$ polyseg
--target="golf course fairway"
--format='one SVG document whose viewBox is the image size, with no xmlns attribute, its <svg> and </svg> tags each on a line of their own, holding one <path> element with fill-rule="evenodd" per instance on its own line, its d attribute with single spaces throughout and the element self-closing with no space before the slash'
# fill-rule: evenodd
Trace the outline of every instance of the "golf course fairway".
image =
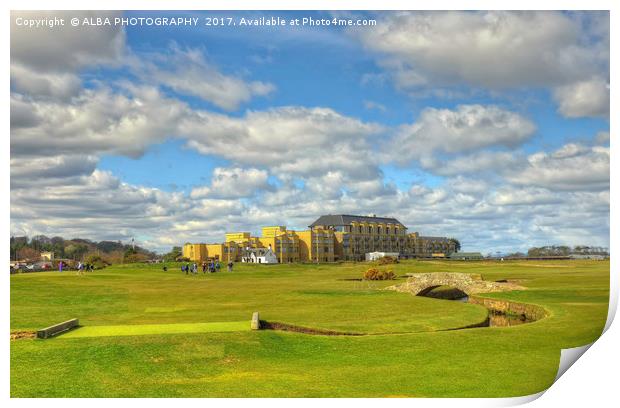
<svg viewBox="0 0 620 408">
<path fill-rule="evenodd" d="M 405 281 L 404 277 L 393 281 L 358 281 L 369 263 L 256 265 L 236 264 L 232 273 L 183 275 L 178 264 L 169 264 L 165 273 L 160 265 L 132 264 L 113 266 L 78 277 L 74 272 L 50 272 L 11 275 L 11 331 L 31 331 L 73 318 L 79 318 L 81 327 L 51 339 L 23 339 L 11 341 L 11 397 L 493 397 L 521 396 L 542 391 L 552 384 L 558 369 L 560 350 L 592 343 L 601 334 L 607 315 L 609 292 L 609 261 L 405 261 L 389 266 L 399 277 L 407 273 L 454 272 L 480 274 L 485 281 L 511 280 L 526 289 L 481 295 L 485 297 L 540 306 L 547 312 L 547 318 L 514 327 L 495 327 L 449 330 L 483 322 L 489 312 L 481 305 L 435 299 L 381 289 Z M 360 336 L 327 336 L 271 330 L 250 330 L 250 317 L 256 310 L 264 320 L 324 330 L 365 334 Z"/>
</svg>

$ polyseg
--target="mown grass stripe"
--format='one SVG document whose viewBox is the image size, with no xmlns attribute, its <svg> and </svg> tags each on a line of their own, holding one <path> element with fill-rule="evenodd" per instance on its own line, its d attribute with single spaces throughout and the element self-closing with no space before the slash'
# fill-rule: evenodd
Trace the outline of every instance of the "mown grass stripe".
<svg viewBox="0 0 620 408">
<path fill-rule="evenodd" d="M 198 333 L 248 331 L 250 330 L 250 321 L 239 321 L 237 322 L 221 322 L 199 323 L 158 324 L 128 325 L 84 326 L 59 336 L 59 338 L 109 337 L 112 336 L 134 336 L 143 335 L 166 334 Z"/>
</svg>

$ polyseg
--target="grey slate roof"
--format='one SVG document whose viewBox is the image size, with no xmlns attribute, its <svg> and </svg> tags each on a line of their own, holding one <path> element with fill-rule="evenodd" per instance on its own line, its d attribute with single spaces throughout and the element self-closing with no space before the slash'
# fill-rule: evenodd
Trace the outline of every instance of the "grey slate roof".
<svg viewBox="0 0 620 408">
<path fill-rule="evenodd" d="M 394 218 L 388 217 L 361 216 L 355 215 L 346 215 L 342 214 L 338 215 L 333 215 L 324 215 L 320 217 L 309 226 L 311 228 L 315 226 L 335 226 L 350 225 L 351 222 L 368 222 L 387 223 L 398 224 L 404 226 L 404 225 Z"/>
<path fill-rule="evenodd" d="M 440 241 L 445 242 L 450 241 L 450 238 L 444 237 L 426 236 L 420 236 L 417 238 L 421 240 Z"/>
</svg>

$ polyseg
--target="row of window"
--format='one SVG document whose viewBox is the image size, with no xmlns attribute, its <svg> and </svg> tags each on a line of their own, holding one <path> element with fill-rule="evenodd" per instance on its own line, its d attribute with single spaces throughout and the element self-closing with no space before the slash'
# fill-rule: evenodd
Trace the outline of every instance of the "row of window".
<svg viewBox="0 0 620 408">
<path fill-rule="evenodd" d="M 331 227 L 334 231 L 339 232 L 358 233 L 362 234 L 363 233 L 373 234 L 374 233 L 378 234 L 395 235 L 404 234 L 405 230 L 398 227 L 388 227 L 376 226 L 348 225 L 340 226 L 335 226 Z"/>
</svg>

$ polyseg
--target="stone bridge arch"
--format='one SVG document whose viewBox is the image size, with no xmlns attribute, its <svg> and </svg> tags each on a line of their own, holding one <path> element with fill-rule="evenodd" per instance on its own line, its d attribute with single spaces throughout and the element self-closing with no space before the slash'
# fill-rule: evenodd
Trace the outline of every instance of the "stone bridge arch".
<svg viewBox="0 0 620 408">
<path fill-rule="evenodd" d="M 510 283 L 502 283 L 482 280 L 481 276 L 476 274 L 437 272 L 439 273 L 414 273 L 406 275 L 408 278 L 406 283 L 392 286 L 385 289 L 411 293 L 413 296 L 423 296 L 435 288 L 442 286 L 449 286 L 464 292 L 467 296 L 479 293 L 485 293 L 512 290 L 524 289 L 523 287 Z"/>
<path fill-rule="evenodd" d="M 448 286 L 452 288 L 456 289 L 462 292 L 466 295 L 468 296 L 471 294 L 467 292 L 467 288 L 463 287 L 458 287 L 461 285 L 445 284 L 447 285 L 441 284 L 432 284 L 426 288 L 422 288 L 418 293 L 414 293 L 414 291 L 419 289 L 413 289 L 411 293 L 415 296 L 425 296 L 430 292 L 435 289 L 442 286 Z"/>
</svg>

